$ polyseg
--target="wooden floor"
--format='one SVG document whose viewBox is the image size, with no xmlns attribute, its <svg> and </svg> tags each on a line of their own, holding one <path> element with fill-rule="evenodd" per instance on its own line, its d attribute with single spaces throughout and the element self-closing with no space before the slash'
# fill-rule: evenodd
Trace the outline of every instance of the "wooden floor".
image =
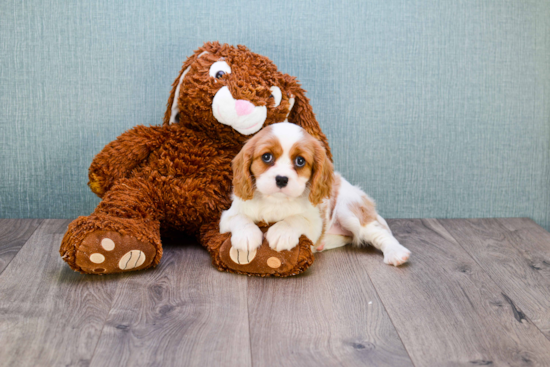
<svg viewBox="0 0 550 367">
<path fill-rule="evenodd" d="M 255 278 L 219 272 L 212 267 L 208 253 L 193 241 L 177 245 L 166 245 L 163 260 L 157 268 L 142 272 L 107 276 L 85 276 L 74 272 L 59 258 L 58 247 L 69 220 L 0 220 L 0 366 L 356 366 L 550 366 L 550 235 L 530 219 L 513 219 L 447 220 L 388 220 L 396 237 L 413 252 L 410 264 L 397 268 L 383 264 L 381 253 L 371 249 L 344 248 L 318 254 L 314 265 L 303 275 L 285 279 Z"/>
</svg>

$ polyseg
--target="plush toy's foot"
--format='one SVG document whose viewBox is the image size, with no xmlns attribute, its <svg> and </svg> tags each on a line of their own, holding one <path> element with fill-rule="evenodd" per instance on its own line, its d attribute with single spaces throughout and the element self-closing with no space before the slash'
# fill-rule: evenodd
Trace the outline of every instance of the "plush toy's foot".
<svg viewBox="0 0 550 367">
<path fill-rule="evenodd" d="M 116 218 L 98 215 L 94 215 L 87 217 L 80 217 L 71 223 L 61 245 L 60 254 L 73 270 L 89 274 L 105 274 L 141 270 L 157 265 L 162 255 L 158 222 L 147 222 L 139 220 Z"/>
<path fill-rule="evenodd" d="M 212 257 L 213 265 L 221 271 L 226 271 L 241 274 L 266 277 L 267 276 L 275 276 L 282 277 L 300 274 L 306 270 L 312 264 L 314 259 L 311 248 L 312 242 L 305 236 L 301 236 L 299 244 L 290 250 L 278 252 L 270 248 L 265 236 L 262 245 L 257 249 L 253 251 L 239 251 L 231 246 L 231 237 L 230 233 L 220 234 L 218 224 L 210 224 L 205 226 L 201 230 L 201 241 L 208 249 Z M 269 225 L 261 224 L 259 226 L 264 233 L 269 229 Z"/>
<path fill-rule="evenodd" d="M 147 242 L 142 242 L 131 236 L 123 236 L 116 232 L 112 231 L 94 231 L 86 236 L 79 247 L 76 251 L 76 263 L 83 272 L 100 274 L 136 270 L 140 270 L 149 267 L 156 255 L 156 248 Z"/>
</svg>

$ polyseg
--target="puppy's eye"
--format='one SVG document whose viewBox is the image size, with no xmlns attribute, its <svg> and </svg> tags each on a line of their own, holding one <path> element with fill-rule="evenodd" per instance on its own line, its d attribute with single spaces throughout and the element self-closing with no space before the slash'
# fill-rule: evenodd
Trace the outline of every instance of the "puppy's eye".
<svg viewBox="0 0 550 367">
<path fill-rule="evenodd" d="M 218 61 L 214 63 L 210 66 L 209 73 L 210 76 L 215 78 L 220 79 L 223 75 L 231 73 L 231 69 L 229 65 L 224 61 Z"/>
<path fill-rule="evenodd" d="M 270 89 L 272 93 L 269 98 L 274 98 L 274 103 L 273 107 L 278 107 L 280 104 L 282 97 L 282 93 L 279 87 L 275 86 L 272 86 Z"/>
<path fill-rule="evenodd" d="M 305 165 L 306 161 L 303 157 L 299 156 L 295 158 L 295 165 L 298 167 L 303 167 Z"/>
<path fill-rule="evenodd" d="M 273 158 L 272 154 L 268 153 L 264 153 L 261 158 L 263 162 L 268 163 L 272 162 Z"/>
</svg>

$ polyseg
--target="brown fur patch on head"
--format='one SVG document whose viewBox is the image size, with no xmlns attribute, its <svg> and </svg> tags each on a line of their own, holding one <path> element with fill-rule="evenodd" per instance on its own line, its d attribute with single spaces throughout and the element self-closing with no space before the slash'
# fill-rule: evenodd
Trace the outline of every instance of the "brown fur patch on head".
<svg viewBox="0 0 550 367">
<path fill-rule="evenodd" d="M 326 198 L 330 197 L 334 176 L 333 164 L 327 154 L 322 142 L 308 134 L 305 134 L 305 142 L 304 140 L 299 148 L 297 143 L 296 145 L 295 152 L 300 152 L 302 156 L 306 159 L 306 163 L 304 175 L 307 175 L 309 169 L 310 181 L 310 188 L 309 201 L 315 206 L 322 202 Z M 309 162 L 310 167 L 307 167 Z"/>
<path fill-rule="evenodd" d="M 289 156 L 292 162 L 295 162 L 295 159 L 299 156 L 303 157 L 307 163 L 302 167 L 294 167 L 298 175 L 305 178 L 309 180 L 312 176 L 314 163 L 315 159 L 316 149 L 319 145 L 319 142 L 309 134 L 304 134 L 304 139 L 295 143 L 290 149 Z"/>
<path fill-rule="evenodd" d="M 253 198 L 254 192 L 254 178 L 266 171 L 276 160 L 283 152 L 282 148 L 279 141 L 272 133 L 270 127 L 262 130 L 247 142 L 232 162 L 233 174 L 233 191 L 235 195 L 244 200 L 249 200 Z M 269 153 L 273 154 L 274 158 L 271 164 L 267 164 L 262 161 L 261 156 L 265 153 Z"/>
<path fill-rule="evenodd" d="M 278 138 L 272 134 L 270 128 L 266 128 L 260 134 L 256 135 L 259 136 L 256 144 L 254 153 L 253 158 L 253 162 L 250 169 L 253 177 L 258 177 L 274 165 L 277 160 L 283 153 L 283 149 Z M 269 153 L 273 155 L 273 160 L 269 163 L 265 163 L 261 158 L 264 153 Z"/>
<path fill-rule="evenodd" d="M 374 202 L 372 202 L 369 198 L 365 196 L 361 196 L 361 202 L 353 202 L 349 204 L 349 208 L 352 213 L 359 219 L 361 226 L 364 226 L 376 220 L 377 218 L 377 214 Z"/>
</svg>

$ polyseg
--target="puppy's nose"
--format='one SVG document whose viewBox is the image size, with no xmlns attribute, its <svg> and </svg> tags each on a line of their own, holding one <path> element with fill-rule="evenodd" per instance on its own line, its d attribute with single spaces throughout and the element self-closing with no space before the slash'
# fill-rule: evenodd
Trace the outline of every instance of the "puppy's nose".
<svg viewBox="0 0 550 367">
<path fill-rule="evenodd" d="M 286 186 L 288 182 L 288 177 L 282 176 L 276 176 L 275 181 L 276 179 L 276 185 L 280 188 L 282 188 Z"/>
<path fill-rule="evenodd" d="M 238 116 L 242 116 L 247 115 L 253 112 L 255 106 L 250 102 L 245 100 L 239 100 L 236 100 L 235 105 L 236 112 Z"/>
</svg>

